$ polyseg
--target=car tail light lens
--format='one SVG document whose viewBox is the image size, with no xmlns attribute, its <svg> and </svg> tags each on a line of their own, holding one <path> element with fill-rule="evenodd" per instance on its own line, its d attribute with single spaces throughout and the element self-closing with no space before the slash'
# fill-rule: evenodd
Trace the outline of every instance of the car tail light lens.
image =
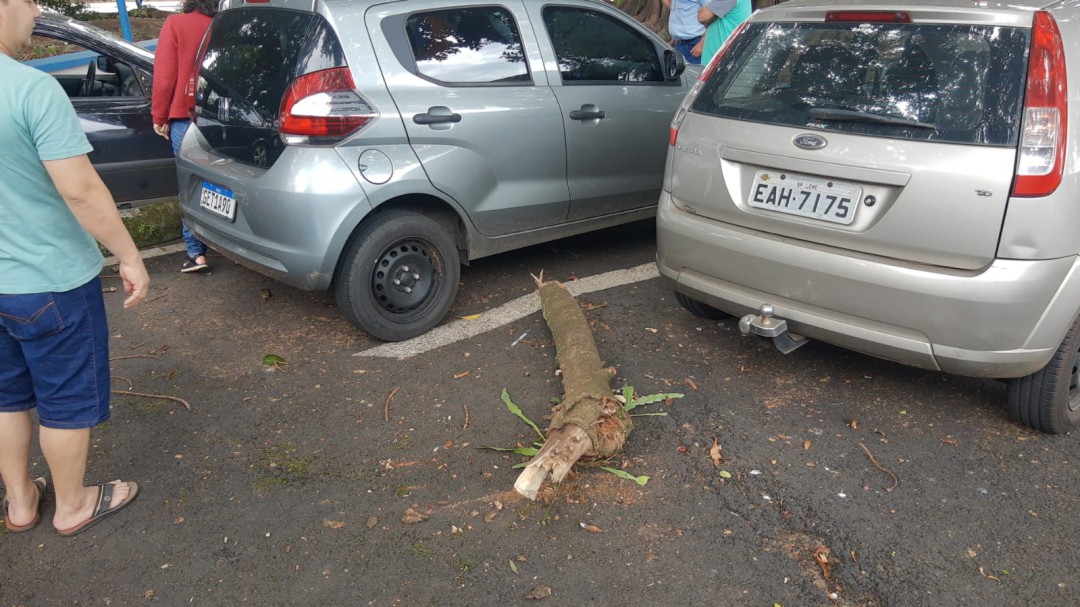
<svg viewBox="0 0 1080 607">
<path fill-rule="evenodd" d="M 831 11 L 826 13 L 825 18 L 825 23 L 911 23 L 912 21 L 910 14 L 906 12 L 888 11 Z"/>
<path fill-rule="evenodd" d="M 360 130 L 377 117 L 377 112 L 357 91 L 348 67 L 342 67 L 315 72 L 299 77 L 290 84 L 283 97 L 280 110 L 281 121 L 279 130 L 286 143 L 326 145 L 337 143 Z"/>
<path fill-rule="evenodd" d="M 1060 184 L 1064 168 L 1068 110 L 1065 57 L 1061 35 L 1055 20 L 1048 12 L 1037 12 L 1034 17 L 1019 155 L 1012 195 L 1020 197 L 1046 196 L 1054 192 Z"/>
<path fill-rule="evenodd" d="M 189 77 L 188 81 L 185 86 L 185 99 L 186 105 L 190 119 L 195 120 L 195 108 L 197 100 L 197 79 L 206 54 L 210 36 L 209 31 L 204 35 L 196 54 L 196 58 Z"/>
<path fill-rule="evenodd" d="M 669 134 L 669 146 L 675 146 L 677 139 L 678 131 L 690 107 L 704 85 L 709 79 L 733 42 L 745 28 L 748 22 L 743 21 L 732 33 L 705 68 L 676 111 L 671 124 Z"/>
</svg>

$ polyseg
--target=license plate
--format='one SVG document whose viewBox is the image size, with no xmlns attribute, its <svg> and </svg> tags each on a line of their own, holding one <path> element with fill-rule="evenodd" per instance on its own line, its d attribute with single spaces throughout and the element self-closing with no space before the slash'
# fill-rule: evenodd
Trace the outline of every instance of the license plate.
<svg viewBox="0 0 1080 607">
<path fill-rule="evenodd" d="M 748 203 L 752 207 L 764 209 L 846 225 L 851 224 L 855 217 L 855 213 L 862 195 L 861 187 L 843 182 L 776 171 L 758 171 L 755 176 Z"/>
<path fill-rule="evenodd" d="M 234 193 L 228 189 L 203 180 L 200 201 L 200 206 L 207 210 L 231 221 L 235 220 L 236 208 L 236 203 Z"/>
</svg>

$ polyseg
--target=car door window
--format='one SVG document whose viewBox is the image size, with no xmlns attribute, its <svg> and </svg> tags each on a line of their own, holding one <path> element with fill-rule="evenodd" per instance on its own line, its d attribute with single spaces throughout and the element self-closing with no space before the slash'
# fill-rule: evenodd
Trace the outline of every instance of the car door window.
<svg viewBox="0 0 1080 607">
<path fill-rule="evenodd" d="M 532 80 L 525 60 L 521 38 L 515 21 L 507 10 L 493 6 L 486 6 L 422 12 L 407 17 L 405 27 L 417 75 L 440 83 L 458 85 L 512 85 L 531 84 Z"/>
<path fill-rule="evenodd" d="M 597 11 L 573 7 L 549 6 L 543 10 L 543 21 L 553 45 L 563 84 L 628 83 L 663 83 L 664 79 L 658 54 L 653 43 L 639 32 L 609 16 Z"/>
<path fill-rule="evenodd" d="M 52 72 L 70 98 L 97 97 L 142 97 L 144 93 L 136 72 L 131 66 L 110 56 L 71 42 L 38 34 L 34 37 L 47 45 L 53 56 L 70 57 L 70 66 Z M 93 82 L 91 86 L 83 87 L 90 72 L 90 61 L 95 63 L 93 73 Z"/>
</svg>

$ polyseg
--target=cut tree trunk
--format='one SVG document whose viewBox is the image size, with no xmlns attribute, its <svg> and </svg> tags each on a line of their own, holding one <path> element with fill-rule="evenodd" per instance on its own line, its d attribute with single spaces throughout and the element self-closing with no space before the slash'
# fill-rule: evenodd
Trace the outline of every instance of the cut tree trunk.
<svg viewBox="0 0 1080 607">
<path fill-rule="evenodd" d="M 610 385 L 613 373 L 602 364 L 591 329 L 578 303 L 562 284 L 556 281 L 544 282 L 542 272 L 539 278 L 534 277 L 538 285 L 544 318 L 552 334 L 556 349 L 556 360 L 561 373 L 564 393 L 561 402 L 553 408 L 553 417 L 547 429 L 545 442 L 514 483 L 517 493 L 534 500 L 548 473 L 554 483 L 561 482 L 576 462 L 583 457 L 594 458 L 608 458 L 620 452 L 632 428 L 632 422 L 621 402 L 614 397 Z"/>
</svg>

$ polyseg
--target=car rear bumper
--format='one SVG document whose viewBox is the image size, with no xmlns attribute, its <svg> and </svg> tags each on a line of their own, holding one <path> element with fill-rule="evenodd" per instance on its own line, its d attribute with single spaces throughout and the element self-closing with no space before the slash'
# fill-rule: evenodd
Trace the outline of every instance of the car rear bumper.
<svg viewBox="0 0 1080 607">
<path fill-rule="evenodd" d="M 202 148 L 189 136 L 185 141 L 177 163 L 181 210 L 185 224 L 199 238 L 232 260 L 281 281 L 306 290 L 324 290 L 330 287 L 337 261 L 353 227 L 370 211 L 371 207 L 362 188 L 334 150 L 313 148 L 287 149 L 270 170 L 252 167 L 219 157 Z M 233 191 L 236 201 L 236 216 L 234 221 L 220 217 L 199 206 L 203 180 Z M 302 162 L 292 154 L 305 156 Z"/>
<path fill-rule="evenodd" d="M 773 304 L 776 315 L 787 320 L 792 332 L 904 364 L 978 377 L 1020 377 L 1041 369 L 1056 350 L 1076 314 L 1080 293 L 1080 267 L 1075 256 L 1048 260 L 997 260 L 979 271 L 964 271 L 900 262 L 757 232 L 702 218 L 676 208 L 665 191 L 658 207 L 657 263 L 660 274 L 678 292 L 736 316 L 754 312 L 763 304 Z"/>
</svg>

